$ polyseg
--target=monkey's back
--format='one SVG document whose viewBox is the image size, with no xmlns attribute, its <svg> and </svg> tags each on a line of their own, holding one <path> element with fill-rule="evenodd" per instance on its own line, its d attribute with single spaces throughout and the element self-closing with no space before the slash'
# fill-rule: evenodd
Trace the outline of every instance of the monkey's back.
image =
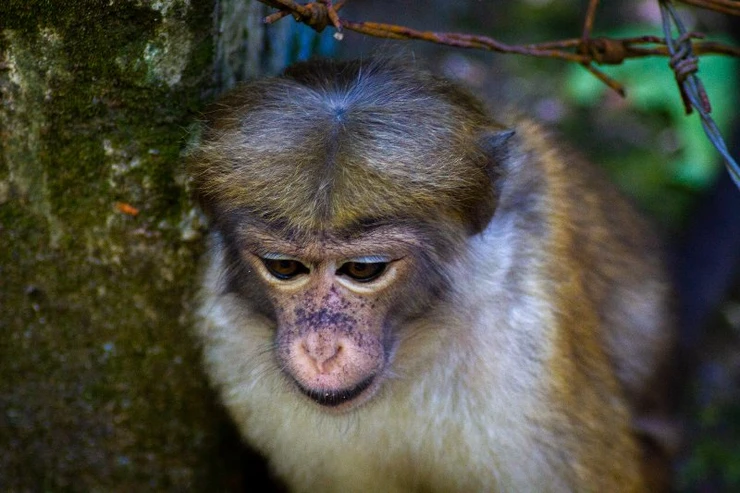
<svg viewBox="0 0 740 493">
<path fill-rule="evenodd" d="M 668 459 L 675 445 L 675 437 L 652 433 L 651 427 L 643 428 L 642 423 L 649 422 L 664 430 L 674 427 L 669 402 L 671 389 L 667 373 L 674 355 L 675 331 L 671 297 L 672 289 L 664 262 L 663 247 L 656 228 L 639 213 L 631 202 L 606 179 L 604 173 L 565 147 L 556 145 L 553 137 L 533 122 L 521 118 L 516 125 L 522 138 L 521 157 L 526 164 L 511 163 L 513 180 L 509 192 L 516 214 L 526 211 L 521 222 L 540 225 L 531 233 L 543 240 L 541 247 L 554 253 L 543 271 L 550 275 L 552 292 L 556 300 L 559 330 L 562 335 L 554 361 L 556 367 L 565 366 L 581 367 L 577 372 L 593 382 L 589 384 L 564 369 L 560 392 L 576 392 L 578 388 L 609 386 L 608 382 L 614 375 L 617 384 L 614 392 L 625 398 L 631 435 L 639 439 L 644 465 L 650 461 L 664 470 L 644 471 L 643 476 L 658 477 L 661 484 L 651 484 L 650 491 L 659 491 L 667 486 Z M 602 365 L 594 363 L 604 352 L 608 362 L 606 375 Z M 530 201 L 529 207 L 521 207 L 522 201 Z"/>
</svg>

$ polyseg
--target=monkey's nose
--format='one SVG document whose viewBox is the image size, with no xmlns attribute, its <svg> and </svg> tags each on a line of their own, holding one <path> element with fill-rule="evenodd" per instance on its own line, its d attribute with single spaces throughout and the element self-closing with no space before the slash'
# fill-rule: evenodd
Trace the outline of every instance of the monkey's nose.
<svg viewBox="0 0 740 493">
<path fill-rule="evenodd" d="M 304 338 L 301 349 L 304 354 L 313 364 L 319 373 L 324 373 L 330 371 L 334 361 L 336 361 L 343 348 L 341 341 L 335 337 L 319 332 L 313 332 Z"/>
</svg>

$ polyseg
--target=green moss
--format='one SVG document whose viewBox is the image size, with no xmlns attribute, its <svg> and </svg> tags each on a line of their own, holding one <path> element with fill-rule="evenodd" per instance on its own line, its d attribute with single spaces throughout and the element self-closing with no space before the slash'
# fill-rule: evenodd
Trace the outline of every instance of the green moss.
<svg viewBox="0 0 740 493">
<path fill-rule="evenodd" d="M 0 454 L 0 489 L 43 491 L 100 491 L 221 490 L 223 466 L 214 453 L 223 426 L 199 367 L 197 348 L 189 336 L 189 312 L 201 243 L 192 241 L 198 222 L 186 189 L 180 159 L 186 128 L 210 91 L 212 5 L 207 2 L 161 2 L 159 11 L 133 2 L 10 2 L 0 7 L 3 31 L 0 40 L 8 69 L 0 71 L 2 144 L 0 161 L 0 334 L 0 442 L 8 453 Z M 139 210 L 135 216 L 116 207 L 121 201 Z"/>
</svg>

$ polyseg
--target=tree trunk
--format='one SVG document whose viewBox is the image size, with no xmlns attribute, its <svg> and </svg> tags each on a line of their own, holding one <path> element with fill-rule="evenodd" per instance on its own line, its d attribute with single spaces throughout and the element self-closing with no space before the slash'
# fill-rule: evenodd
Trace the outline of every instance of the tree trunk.
<svg viewBox="0 0 740 493">
<path fill-rule="evenodd" d="M 242 466 L 222 449 L 231 432 L 201 372 L 198 349 L 190 335 L 190 311 L 204 232 L 201 217 L 191 203 L 182 161 L 189 126 L 201 108 L 223 86 L 281 62 L 267 58 L 261 4 L 247 0 L 171 0 L 144 2 L 2 0 L 0 7 L 0 333 L 0 491 L 222 491 L 242 488 L 234 471 Z"/>
</svg>

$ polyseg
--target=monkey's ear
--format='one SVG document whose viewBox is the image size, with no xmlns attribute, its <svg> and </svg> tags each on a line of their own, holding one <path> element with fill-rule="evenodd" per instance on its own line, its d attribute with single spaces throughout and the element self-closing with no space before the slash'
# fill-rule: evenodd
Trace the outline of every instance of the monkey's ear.
<svg viewBox="0 0 740 493">
<path fill-rule="evenodd" d="M 484 132 L 479 141 L 479 146 L 487 158 L 486 171 L 489 180 L 483 200 L 478 202 L 471 217 L 471 232 L 478 233 L 487 226 L 496 210 L 501 189 L 501 178 L 505 164 L 516 145 L 516 139 L 512 139 L 516 132 L 507 128 L 495 128 Z"/>
<path fill-rule="evenodd" d="M 500 129 L 489 132 L 485 137 L 485 138 L 489 146 L 495 147 L 497 148 L 502 146 L 516 133 L 514 129 Z"/>
<path fill-rule="evenodd" d="M 479 145 L 488 158 L 487 172 L 492 183 L 496 183 L 500 177 L 507 161 L 512 154 L 517 145 L 515 135 L 516 133 L 514 129 L 503 128 L 495 128 L 487 131 L 482 134 Z"/>
<path fill-rule="evenodd" d="M 485 152 L 491 157 L 493 162 L 499 162 L 505 158 L 509 153 L 513 143 L 515 143 L 510 139 L 517 133 L 512 129 L 498 129 L 487 132 L 483 135 L 481 144 Z"/>
<path fill-rule="evenodd" d="M 512 138 L 515 134 L 515 130 L 509 129 L 496 128 L 484 131 L 479 140 L 479 149 L 483 151 L 486 159 L 485 171 L 490 181 L 484 185 L 484 192 L 472 209 L 470 228 L 472 233 L 477 233 L 484 229 L 490 221 L 497 207 L 500 184 L 504 164 L 511 152 L 512 147 L 516 145 Z"/>
</svg>

